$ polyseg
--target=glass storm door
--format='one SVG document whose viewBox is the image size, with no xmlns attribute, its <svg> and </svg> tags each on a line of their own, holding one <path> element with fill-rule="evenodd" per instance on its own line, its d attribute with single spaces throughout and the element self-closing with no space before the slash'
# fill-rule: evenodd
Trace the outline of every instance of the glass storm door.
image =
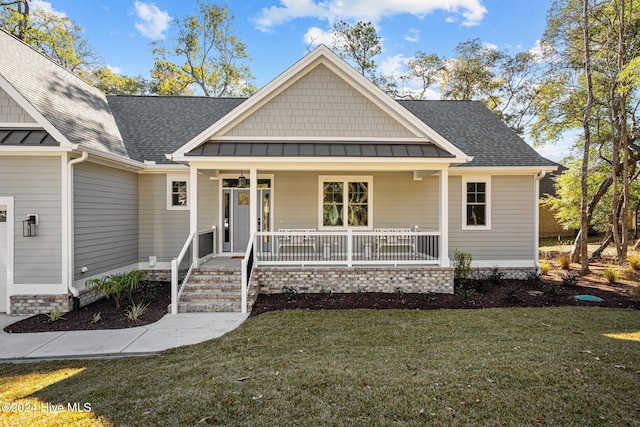
<svg viewBox="0 0 640 427">
<path fill-rule="evenodd" d="M 247 189 L 239 189 L 232 188 L 223 190 L 223 216 L 224 220 L 223 229 L 223 252 L 231 252 L 242 253 L 246 251 L 250 236 L 250 191 Z M 271 193 L 270 189 L 258 189 L 257 192 L 260 205 L 258 210 L 257 227 L 257 231 L 271 231 Z M 269 251 L 270 239 L 266 238 L 261 239 L 263 251 Z"/>
</svg>

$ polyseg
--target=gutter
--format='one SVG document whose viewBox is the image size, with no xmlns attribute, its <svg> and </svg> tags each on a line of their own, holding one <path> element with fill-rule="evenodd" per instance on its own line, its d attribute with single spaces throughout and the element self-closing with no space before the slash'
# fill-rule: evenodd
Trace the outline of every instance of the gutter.
<svg viewBox="0 0 640 427">
<path fill-rule="evenodd" d="M 81 151 L 82 155 L 78 158 L 71 160 L 67 163 L 67 193 L 68 209 L 69 209 L 67 217 L 68 261 L 67 271 L 68 281 L 68 288 L 74 298 L 74 308 L 80 302 L 75 300 L 79 297 L 79 290 L 74 285 L 74 275 L 73 271 L 74 265 L 74 241 L 73 218 L 74 207 L 73 198 L 73 166 L 79 163 L 86 161 L 89 155 L 87 151 Z"/>
<path fill-rule="evenodd" d="M 540 193 L 539 184 L 541 180 L 546 176 L 547 172 L 546 170 L 541 170 L 534 178 L 534 245 L 534 264 L 537 273 L 540 273 L 539 252 L 539 230 L 540 226 L 539 209 L 539 199 Z"/>
</svg>

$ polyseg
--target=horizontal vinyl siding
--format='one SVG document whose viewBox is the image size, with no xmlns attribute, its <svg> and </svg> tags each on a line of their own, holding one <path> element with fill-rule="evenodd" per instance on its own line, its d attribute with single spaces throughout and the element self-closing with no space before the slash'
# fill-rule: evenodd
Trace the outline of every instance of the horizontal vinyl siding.
<svg viewBox="0 0 640 427">
<path fill-rule="evenodd" d="M 438 230 L 438 211 L 439 183 L 438 176 L 425 178 L 421 181 L 414 181 L 412 172 L 384 173 L 363 173 L 356 174 L 360 176 L 373 176 L 373 194 L 372 198 L 373 210 L 373 227 L 378 228 L 408 228 L 417 225 L 422 228 Z M 300 172 L 275 173 L 275 229 L 288 228 L 318 228 L 319 218 L 318 176 L 347 176 L 355 174 L 347 172 L 314 173 Z"/>
<path fill-rule="evenodd" d="M 449 184 L 450 197 L 449 244 L 452 256 L 455 249 L 471 253 L 474 260 L 533 260 L 534 236 L 534 205 L 533 176 L 493 176 L 491 180 L 491 195 L 492 199 L 491 214 L 491 230 L 462 230 L 462 177 L 451 177 Z"/>
<path fill-rule="evenodd" d="M 134 173 L 89 163 L 82 163 L 74 167 L 74 224 L 75 242 L 74 255 L 75 259 L 74 276 L 76 281 L 87 274 L 95 275 L 137 262 L 138 258 L 138 176 Z M 80 271 L 82 267 L 87 267 L 90 271 L 83 275 Z"/>
<path fill-rule="evenodd" d="M 14 279 L 18 289 L 20 284 L 62 284 L 62 255 L 61 174 L 61 157 L 0 157 L 0 196 L 14 196 L 15 220 L 14 228 L 15 244 L 14 248 L 15 272 Z M 23 237 L 22 226 L 28 214 L 39 214 L 39 221 L 36 237 Z"/>
<path fill-rule="evenodd" d="M 141 174 L 139 180 L 139 262 L 148 262 L 150 256 L 156 256 L 158 262 L 167 262 L 177 257 L 189 234 L 189 210 L 167 210 L 167 192 L 166 175 L 162 174 Z"/>
<path fill-rule="evenodd" d="M 208 175 L 202 174 L 198 174 L 198 230 L 210 229 L 214 226 L 219 226 L 219 180 L 211 180 Z"/>
</svg>

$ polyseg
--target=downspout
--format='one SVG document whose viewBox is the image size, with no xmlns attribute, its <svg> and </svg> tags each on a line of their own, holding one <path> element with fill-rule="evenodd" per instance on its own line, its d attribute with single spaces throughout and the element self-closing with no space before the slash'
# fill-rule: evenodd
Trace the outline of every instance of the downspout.
<svg viewBox="0 0 640 427">
<path fill-rule="evenodd" d="M 537 273 L 540 273 L 539 254 L 539 230 L 540 226 L 539 221 L 540 221 L 539 212 L 539 199 L 540 193 L 539 184 L 541 180 L 546 176 L 546 170 L 542 170 L 534 177 L 534 264 Z"/>
<path fill-rule="evenodd" d="M 74 215 L 73 166 L 79 163 L 86 161 L 88 157 L 88 153 L 83 150 L 80 157 L 69 161 L 67 164 L 67 193 L 68 209 L 69 209 L 67 217 L 68 261 L 67 271 L 68 281 L 68 288 L 74 298 L 74 311 L 79 303 L 77 299 L 79 296 L 79 290 L 74 285 L 74 231 Z"/>
</svg>

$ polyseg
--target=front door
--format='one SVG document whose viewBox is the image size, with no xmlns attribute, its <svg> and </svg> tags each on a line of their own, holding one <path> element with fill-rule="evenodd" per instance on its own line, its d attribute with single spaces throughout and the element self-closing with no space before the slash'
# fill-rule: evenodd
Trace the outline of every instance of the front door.
<svg viewBox="0 0 640 427">
<path fill-rule="evenodd" d="M 231 252 L 242 253 L 246 251 L 250 236 L 250 191 L 245 188 L 240 189 L 234 188 L 223 189 L 223 216 L 224 220 L 223 249 L 224 252 Z M 271 201 L 270 197 L 271 191 L 267 188 L 259 188 L 257 191 L 260 204 L 258 211 L 257 226 L 257 230 L 262 231 L 269 231 L 271 226 Z M 263 251 L 267 249 L 269 241 L 265 239 L 263 243 Z"/>
<path fill-rule="evenodd" d="M 7 300 L 7 264 L 8 260 L 7 217 L 7 206 L 0 205 L 0 312 L 6 312 Z"/>
</svg>

